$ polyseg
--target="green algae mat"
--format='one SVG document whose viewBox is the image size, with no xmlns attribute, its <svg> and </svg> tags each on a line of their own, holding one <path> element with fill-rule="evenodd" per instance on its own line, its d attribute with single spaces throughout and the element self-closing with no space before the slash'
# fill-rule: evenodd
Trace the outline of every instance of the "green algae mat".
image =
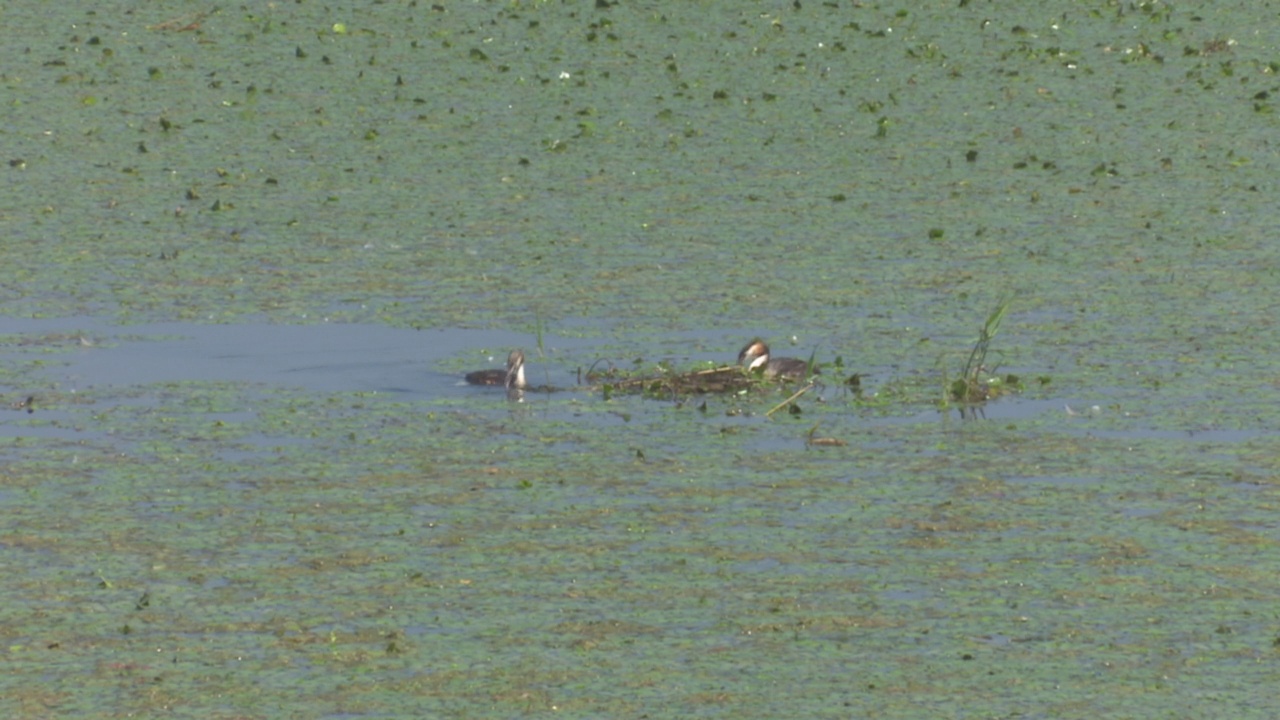
<svg viewBox="0 0 1280 720">
<path fill-rule="evenodd" d="M 693 2 L 38 3 L 22 0 L 1 7 L 4 164 L 0 164 L 0 420 L 0 714 L 17 718 L 488 718 L 493 717 L 1272 718 L 1280 679 L 1280 420 L 1274 205 L 1280 41 L 1267 9 L 1108 1 L 1001 8 L 989 3 Z M 347 369 L 370 380 L 322 390 L 264 377 L 82 381 L 74 364 L 108 362 L 123 344 L 168 342 L 146 325 L 202 324 L 371 325 L 426 331 L 480 328 L 523 334 L 533 379 L 568 388 L 602 356 L 629 370 L 728 362 L 750 336 L 766 337 L 776 353 L 821 361 L 825 383 L 769 417 L 789 389 L 660 398 L 587 390 L 529 394 L 522 404 L 453 383 L 510 347 L 468 348 L 423 362 L 412 390 L 398 391 L 377 351 Z M 985 359 L 993 375 L 1018 377 L 1014 392 L 961 415 L 945 398 L 993 306 L 1014 297 Z M 217 368 L 220 351 L 173 361 Z M 227 359 L 262 350 L 228 346 Z"/>
</svg>

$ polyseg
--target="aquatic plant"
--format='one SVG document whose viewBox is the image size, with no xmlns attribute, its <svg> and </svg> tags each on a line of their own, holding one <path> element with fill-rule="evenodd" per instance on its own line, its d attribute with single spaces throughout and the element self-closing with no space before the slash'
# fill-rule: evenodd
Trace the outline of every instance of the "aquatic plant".
<svg viewBox="0 0 1280 720">
<path fill-rule="evenodd" d="M 959 377 L 946 383 L 950 400 L 966 404 L 977 404 L 999 396 L 1007 386 L 1002 379 L 990 375 L 991 371 L 985 365 L 988 350 L 1013 299 L 1012 294 L 1002 299 L 988 316 L 961 372 Z"/>
</svg>

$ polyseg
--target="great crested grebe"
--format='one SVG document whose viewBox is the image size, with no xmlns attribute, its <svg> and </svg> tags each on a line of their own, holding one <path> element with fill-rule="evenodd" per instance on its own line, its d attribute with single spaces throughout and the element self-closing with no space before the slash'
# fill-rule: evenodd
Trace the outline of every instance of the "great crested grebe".
<svg viewBox="0 0 1280 720">
<path fill-rule="evenodd" d="M 510 352 L 505 370 L 493 369 L 475 371 L 467 374 L 465 378 L 466 382 L 474 385 L 497 386 L 504 386 L 509 390 L 521 390 L 527 387 L 524 371 L 525 356 L 521 350 L 515 349 Z"/>
<path fill-rule="evenodd" d="M 769 349 L 766 343 L 756 337 L 741 349 L 738 358 L 738 362 L 749 371 L 762 370 L 764 377 L 771 379 L 796 380 L 805 378 L 809 372 L 809 362 L 793 358 L 771 358 Z M 816 366 L 812 372 L 818 373 Z"/>
</svg>

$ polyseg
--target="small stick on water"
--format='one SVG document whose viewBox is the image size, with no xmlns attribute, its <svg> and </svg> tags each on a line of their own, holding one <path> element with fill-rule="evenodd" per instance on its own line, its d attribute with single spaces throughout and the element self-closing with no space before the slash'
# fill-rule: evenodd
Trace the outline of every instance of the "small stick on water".
<svg viewBox="0 0 1280 720">
<path fill-rule="evenodd" d="M 815 383 L 811 382 L 804 387 L 798 390 L 789 397 L 768 411 L 765 415 L 769 417 L 777 411 L 788 405 L 815 387 Z"/>
<path fill-rule="evenodd" d="M 540 310 L 535 310 L 535 324 L 536 346 L 540 357 L 545 357 L 544 341 L 543 336 L 543 319 Z"/>
</svg>

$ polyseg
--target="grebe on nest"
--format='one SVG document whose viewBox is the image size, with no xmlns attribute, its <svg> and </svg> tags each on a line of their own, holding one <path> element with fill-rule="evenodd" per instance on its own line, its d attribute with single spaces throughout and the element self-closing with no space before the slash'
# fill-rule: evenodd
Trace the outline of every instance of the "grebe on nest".
<svg viewBox="0 0 1280 720">
<path fill-rule="evenodd" d="M 742 348 L 738 357 L 738 362 L 749 371 L 753 372 L 762 370 L 764 377 L 771 379 L 794 380 L 804 379 L 809 373 L 809 362 L 793 358 L 771 358 L 769 348 L 763 340 L 755 338 Z M 817 367 L 812 372 L 818 373 Z"/>
</svg>

